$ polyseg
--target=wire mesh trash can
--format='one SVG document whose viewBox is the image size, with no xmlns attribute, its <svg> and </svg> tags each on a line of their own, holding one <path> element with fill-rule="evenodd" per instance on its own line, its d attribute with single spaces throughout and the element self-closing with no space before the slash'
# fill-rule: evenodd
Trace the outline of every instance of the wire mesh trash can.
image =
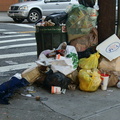
<svg viewBox="0 0 120 120">
<path fill-rule="evenodd" d="M 40 53 L 44 50 L 50 49 L 51 51 L 53 48 L 57 48 L 62 42 L 68 42 L 67 32 L 64 30 L 63 31 L 63 26 L 45 26 L 47 27 L 41 26 L 36 26 L 36 30 L 35 34 L 37 46 L 37 57 L 39 57 Z"/>
</svg>

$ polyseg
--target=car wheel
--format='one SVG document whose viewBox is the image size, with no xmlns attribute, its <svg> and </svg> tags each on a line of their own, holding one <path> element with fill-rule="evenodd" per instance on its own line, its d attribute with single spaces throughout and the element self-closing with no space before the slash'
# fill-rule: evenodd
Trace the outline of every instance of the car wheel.
<svg viewBox="0 0 120 120">
<path fill-rule="evenodd" d="M 18 18 L 13 18 L 14 22 L 21 23 L 25 20 L 24 19 Z"/>
<path fill-rule="evenodd" d="M 31 10 L 29 14 L 27 20 L 29 21 L 27 22 L 34 23 L 36 22 L 42 17 L 40 12 L 37 10 Z"/>
</svg>

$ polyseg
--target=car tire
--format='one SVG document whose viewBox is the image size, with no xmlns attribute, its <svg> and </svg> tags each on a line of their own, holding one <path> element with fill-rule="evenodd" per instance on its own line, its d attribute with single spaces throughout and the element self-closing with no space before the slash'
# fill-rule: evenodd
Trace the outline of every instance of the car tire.
<svg viewBox="0 0 120 120">
<path fill-rule="evenodd" d="M 42 16 L 40 12 L 37 10 L 32 10 L 29 12 L 28 19 L 27 17 L 28 22 L 32 23 L 36 23 Z"/>
<path fill-rule="evenodd" d="M 17 18 L 13 18 L 14 22 L 18 23 L 22 23 L 24 20 L 25 19 Z"/>
</svg>

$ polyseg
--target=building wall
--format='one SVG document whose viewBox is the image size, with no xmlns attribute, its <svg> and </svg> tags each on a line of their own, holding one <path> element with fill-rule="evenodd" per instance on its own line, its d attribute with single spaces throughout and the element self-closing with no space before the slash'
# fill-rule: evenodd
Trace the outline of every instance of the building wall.
<svg viewBox="0 0 120 120">
<path fill-rule="evenodd" d="M 20 2 L 25 1 L 27 0 L 0 0 L 0 11 L 7 11 L 8 10 L 10 5 Z"/>
</svg>

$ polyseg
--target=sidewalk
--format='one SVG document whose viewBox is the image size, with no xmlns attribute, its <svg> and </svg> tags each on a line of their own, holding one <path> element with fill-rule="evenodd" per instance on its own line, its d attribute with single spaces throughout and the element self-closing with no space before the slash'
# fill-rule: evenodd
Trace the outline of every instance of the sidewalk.
<svg viewBox="0 0 120 120">
<path fill-rule="evenodd" d="M 41 101 L 37 101 L 33 98 L 28 97 L 20 95 L 25 89 L 23 88 L 16 94 L 9 99 L 10 104 L 8 105 L 1 105 L 0 103 L 0 120 L 52 120 L 101 120 L 119 120 L 120 118 L 120 89 L 113 87 L 109 87 L 107 91 L 103 91 L 99 88 L 96 92 L 85 92 L 81 91 L 78 89 L 74 91 L 70 90 L 67 90 L 65 94 L 52 94 L 46 90 L 41 87 L 36 87 L 35 85 L 35 93 L 32 94 L 35 96 L 40 96 Z M 10 22 L 13 20 L 12 19 L 8 17 L 6 12 L 0 12 L 0 22 Z M 4 76 L 4 80 L 8 82 L 8 77 L 12 77 L 10 76 Z"/>
</svg>

